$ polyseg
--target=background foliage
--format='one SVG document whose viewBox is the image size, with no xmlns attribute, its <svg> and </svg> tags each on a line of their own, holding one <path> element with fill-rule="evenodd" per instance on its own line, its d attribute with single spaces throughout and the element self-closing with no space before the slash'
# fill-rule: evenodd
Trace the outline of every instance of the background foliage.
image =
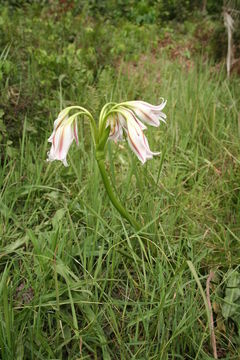
<svg viewBox="0 0 240 360">
<path fill-rule="evenodd" d="M 204 300 L 198 284 L 205 290 L 207 277 L 211 269 L 216 273 L 210 288 L 218 355 L 221 359 L 240 359 L 239 329 L 239 259 L 240 224 L 239 169 L 239 107 L 240 103 L 239 78 L 234 72 L 229 82 L 226 78 L 224 59 L 226 52 L 227 36 L 223 23 L 221 1 L 207 0 L 207 13 L 202 13 L 202 3 L 195 1 L 117 1 L 73 1 L 3 1 L 0 6 L 0 137 L 1 156 L 0 237 L 0 355 L 2 359 L 196 359 L 212 359 L 212 350 Z M 125 145 L 108 144 L 107 163 L 110 175 L 121 197 L 134 216 L 145 225 L 146 237 L 141 237 L 125 224 L 108 202 L 98 174 L 87 123 L 82 121 L 79 127 L 80 146 L 70 150 L 70 168 L 63 168 L 60 163 L 46 164 L 47 140 L 57 114 L 62 107 L 77 103 L 88 107 L 96 117 L 104 102 L 140 99 L 156 104 L 161 96 L 167 98 L 168 125 L 147 132 L 152 149 L 162 151 L 161 156 L 141 167 Z M 238 29 L 234 39 L 238 56 Z"/>
</svg>

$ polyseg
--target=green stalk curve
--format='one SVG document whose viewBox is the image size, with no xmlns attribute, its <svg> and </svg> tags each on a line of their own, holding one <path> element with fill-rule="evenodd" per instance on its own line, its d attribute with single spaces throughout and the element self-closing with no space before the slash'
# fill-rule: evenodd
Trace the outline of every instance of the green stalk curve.
<svg viewBox="0 0 240 360">
<path fill-rule="evenodd" d="M 117 198 L 114 193 L 108 177 L 107 170 L 106 172 L 104 161 L 103 159 L 97 159 L 98 166 L 100 171 L 105 188 L 109 197 L 109 198 L 114 206 L 121 215 L 123 217 L 138 231 L 141 229 L 141 226 L 128 212 Z"/>
</svg>

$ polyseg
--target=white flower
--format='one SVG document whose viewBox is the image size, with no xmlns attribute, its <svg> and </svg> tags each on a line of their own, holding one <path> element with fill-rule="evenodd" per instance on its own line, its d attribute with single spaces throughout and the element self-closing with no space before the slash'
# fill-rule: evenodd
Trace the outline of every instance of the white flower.
<svg viewBox="0 0 240 360">
<path fill-rule="evenodd" d="M 116 141 L 123 139 L 123 130 L 125 131 L 129 145 L 140 161 L 144 164 L 146 160 L 151 159 L 154 155 L 158 155 L 160 152 L 152 152 L 149 147 L 148 141 L 143 131 L 148 128 L 145 125 L 145 124 L 157 127 L 160 125 L 160 121 L 165 122 L 166 116 L 162 111 L 167 102 L 163 100 L 159 106 L 154 106 L 148 103 L 141 101 L 131 101 L 120 104 L 109 116 L 107 122 L 107 126 L 111 125 L 110 126 L 110 133 L 109 138 Z"/>
<path fill-rule="evenodd" d="M 68 112 L 69 111 L 63 110 L 58 116 L 54 123 L 54 129 L 51 135 L 48 140 L 52 145 L 50 150 L 48 153 L 48 157 L 47 161 L 59 160 L 63 162 L 64 166 L 68 166 L 67 159 L 66 161 L 67 154 L 72 143 L 74 139 L 78 145 L 78 135 L 77 120 L 75 119 L 69 121 Z"/>
</svg>

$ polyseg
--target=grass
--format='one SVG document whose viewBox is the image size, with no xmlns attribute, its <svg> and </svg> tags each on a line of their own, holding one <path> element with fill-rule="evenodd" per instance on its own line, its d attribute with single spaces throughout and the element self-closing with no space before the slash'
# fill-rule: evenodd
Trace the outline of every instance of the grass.
<svg viewBox="0 0 240 360">
<path fill-rule="evenodd" d="M 111 205 L 105 193 L 97 167 L 87 121 L 81 121 L 79 128 L 80 146 L 71 148 L 68 169 L 56 162 L 50 164 L 45 161 L 49 146 L 47 139 L 52 129 L 52 117 L 48 116 L 46 126 L 39 137 L 31 133 L 32 115 L 25 111 L 19 149 L 14 155 L 3 158 L 0 176 L 1 191 L 0 204 L 1 221 L 0 226 L 1 245 L 0 254 L 0 349 L 1 359 L 212 359 L 205 294 L 207 276 L 212 268 L 216 276 L 211 285 L 211 300 L 214 309 L 215 329 L 219 358 L 240 359 L 237 316 L 224 320 L 221 311 L 226 287 L 228 269 L 239 269 L 240 211 L 239 182 L 240 178 L 239 135 L 239 78 L 226 79 L 225 70 L 216 71 L 210 62 L 200 58 L 193 60 L 193 66 L 188 69 L 177 61 L 172 61 L 163 50 L 154 59 L 150 48 L 146 53 L 146 59 L 136 71 L 129 66 L 129 59 L 123 59 L 120 66 L 102 69 L 96 83 L 84 88 L 89 108 L 97 114 L 104 100 L 123 100 L 140 98 L 155 104 L 161 95 L 169 100 L 166 109 L 169 121 L 158 129 L 148 129 L 147 134 L 152 149 L 163 153 L 142 167 L 124 142 L 120 145 L 109 143 L 106 163 L 115 187 L 127 208 L 143 224 L 145 235 L 140 237 L 119 215 Z M 78 103 L 81 97 L 76 88 L 61 86 L 59 103 Z M 35 62 L 28 58 L 30 77 L 34 78 Z M 40 122 L 46 115 L 35 109 Z M 49 109 L 52 116 L 56 116 L 55 109 Z"/>
</svg>

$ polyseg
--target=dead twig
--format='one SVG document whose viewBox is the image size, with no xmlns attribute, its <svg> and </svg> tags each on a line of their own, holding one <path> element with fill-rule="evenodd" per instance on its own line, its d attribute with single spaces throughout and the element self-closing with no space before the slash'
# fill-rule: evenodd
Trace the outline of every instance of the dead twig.
<svg viewBox="0 0 240 360">
<path fill-rule="evenodd" d="M 227 67 L 227 73 L 228 79 L 230 75 L 230 71 L 233 59 L 233 51 L 232 36 L 234 28 L 234 21 L 232 17 L 228 11 L 226 9 L 224 12 L 224 24 L 227 30 L 228 34 L 228 47 L 226 63 Z"/>
<path fill-rule="evenodd" d="M 210 329 L 211 339 L 211 344 L 213 351 L 214 359 L 218 359 L 216 344 L 216 339 L 214 329 L 213 313 L 212 308 L 210 297 L 210 283 L 212 279 L 214 276 L 214 272 L 212 271 L 210 271 L 210 273 L 207 279 L 206 286 L 206 295 L 210 316 L 211 321 L 209 325 Z"/>
</svg>

